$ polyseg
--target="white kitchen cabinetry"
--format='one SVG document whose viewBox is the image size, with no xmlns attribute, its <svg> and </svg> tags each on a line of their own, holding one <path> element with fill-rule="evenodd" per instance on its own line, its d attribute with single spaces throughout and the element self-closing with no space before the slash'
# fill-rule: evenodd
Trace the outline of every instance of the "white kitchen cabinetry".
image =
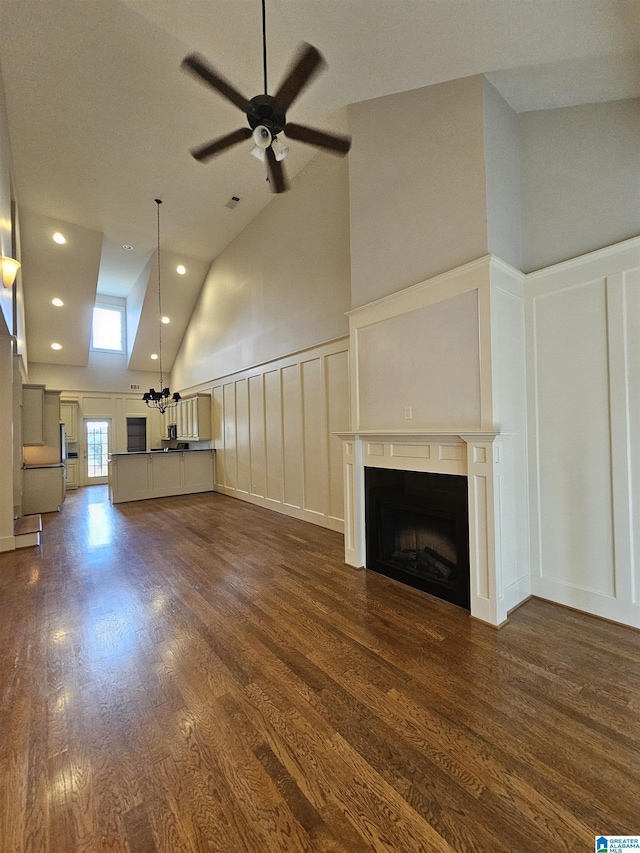
<svg viewBox="0 0 640 853">
<path fill-rule="evenodd" d="M 109 465 L 109 497 L 114 504 L 123 502 L 210 491 L 214 490 L 214 450 L 179 451 L 135 453 L 112 453 Z"/>
<path fill-rule="evenodd" d="M 79 487 L 78 472 L 78 459 L 69 459 L 67 462 L 67 469 L 66 490 L 68 491 L 77 489 Z"/>
<path fill-rule="evenodd" d="M 60 419 L 65 425 L 67 442 L 78 442 L 78 402 L 61 401 L 60 408 Z"/>
<path fill-rule="evenodd" d="M 30 446 L 41 445 L 45 444 L 44 437 L 44 398 L 45 386 L 39 385 L 23 385 L 22 394 L 22 429 L 23 445 Z"/>
<path fill-rule="evenodd" d="M 60 464 L 51 466 L 30 468 L 25 468 L 23 475 L 22 511 L 24 515 L 30 515 L 40 513 L 57 511 L 64 501 L 65 493 L 64 467 Z"/>
<path fill-rule="evenodd" d="M 175 410 L 168 410 L 160 414 L 161 423 L 160 428 L 160 437 L 162 440 L 166 440 L 169 438 L 168 433 L 168 425 L 174 422 L 173 418 L 175 417 Z"/>
<path fill-rule="evenodd" d="M 178 404 L 176 417 L 177 435 L 177 440 L 210 440 L 212 436 L 211 429 L 211 396 L 206 394 L 200 394 L 195 396 L 182 399 Z"/>
</svg>

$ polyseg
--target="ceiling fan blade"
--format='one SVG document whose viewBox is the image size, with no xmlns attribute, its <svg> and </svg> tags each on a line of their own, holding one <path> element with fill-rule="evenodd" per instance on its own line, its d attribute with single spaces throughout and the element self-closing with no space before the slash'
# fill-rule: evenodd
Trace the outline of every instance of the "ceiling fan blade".
<svg viewBox="0 0 640 853">
<path fill-rule="evenodd" d="M 303 43 L 285 78 L 274 96 L 277 108 L 284 114 L 298 96 L 311 80 L 326 64 L 320 52 L 312 45 Z"/>
<path fill-rule="evenodd" d="M 202 56 L 198 54 L 190 54 L 182 61 L 182 68 L 188 71 L 208 84 L 224 97 L 245 112 L 246 112 L 249 106 L 249 101 L 228 81 L 221 75 L 212 68 Z"/>
<path fill-rule="evenodd" d="M 287 123 L 284 128 L 284 132 L 286 136 L 304 143 L 325 149 L 342 157 L 347 154 L 351 145 L 351 137 L 347 136 L 332 134 L 309 127 L 293 123 Z"/>
<path fill-rule="evenodd" d="M 217 154 L 250 137 L 252 134 L 251 128 L 245 127 L 217 139 L 211 141 L 191 150 L 192 157 L 201 162 L 205 161 Z"/>
<path fill-rule="evenodd" d="M 268 175 L 272 193 L 281 193 L 288 190 L 288 184 L 283 167 L 282 162 L 277 160 L 274 152 L 271 146 L 265 149 Z"/>
</svg>

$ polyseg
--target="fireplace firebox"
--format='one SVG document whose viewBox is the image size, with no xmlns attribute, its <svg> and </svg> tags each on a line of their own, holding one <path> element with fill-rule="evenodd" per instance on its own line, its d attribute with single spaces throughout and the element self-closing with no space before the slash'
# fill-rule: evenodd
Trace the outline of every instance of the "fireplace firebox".
<svg viewBox="0 0 640 853">
<path fill-rule="evenodd" d="M 463 476 L 365 467 L 366 567 L 465 608 L 470 609 L 470 576 L 467 477 Z"/>
</svg>

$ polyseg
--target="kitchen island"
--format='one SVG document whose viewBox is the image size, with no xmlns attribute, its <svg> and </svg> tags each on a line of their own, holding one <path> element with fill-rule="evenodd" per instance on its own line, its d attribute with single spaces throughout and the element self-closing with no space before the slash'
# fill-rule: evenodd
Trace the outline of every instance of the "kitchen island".
<svg viewBox="0 0 640 853">
<path fill-rule="evenodd" d="M 112 503 L 117 503 L 209 491 L 214 491 L 214 450 L 181 450 L 116 453 L 109 454 L 109 497 Z"/>
</svg>

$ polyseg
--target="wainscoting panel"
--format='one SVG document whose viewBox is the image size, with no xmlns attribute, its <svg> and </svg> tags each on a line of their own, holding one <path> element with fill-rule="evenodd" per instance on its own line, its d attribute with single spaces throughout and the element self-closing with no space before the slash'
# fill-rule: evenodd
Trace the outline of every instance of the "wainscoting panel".
<svg viewBox="0 0 640 853">
<path fill-rule="evenodd" d="M 330 433 L 344 431 L 349 425 L 348 372 L 348 341 L 344 338 L 225 378 L 213 386 L 216 459 L 216 488 L 221 492 L 342 532 L 343 528 L 343 493 L 342 442 Z"/>
<path fill-rule="evenodd" d="M 640 404 L 637 397 L 640 391 L 640 239 L 603 250 L 526 277 L 532 556 L 532 593 L 617 621 L 640 627 L 637 544 L 640 537 Z"/>
<path fill-rule="evenodd" d="M 257 497 L 265 497 L 267 492 L 266 485 L 265 427 L 264 386 L 264 375 L 249 376 L 248 382 L 249 388 L 249 406 L 252 416 L 249 420 L 249 439 L 251 474 L 251 493 Z"/>
<path fill-rule="evenodd" d="M 284 486 L 284 503 L 297 509 L 301 509 L 303 501 L 303 471 L 300 462 L 302 455 L 302 415 L 300 377 L 300 364 L 294 364 L 281 369 L 282 395 L 282 402 Z"/>
<path fill-rule="evenodd" d="M 349 357 L 347 351 L 340 351 L 324 357 L 324 375 L 325 387 L 324 392 L 327 405 L 328 440 L 328 488 L 329 516 L 338 521 L 344 519 L 344 495 L 342 455 L 343 454 L 342 441 L 334 434 L 341 431 L 342 425 L 349 423 Z"/>
<path fill-rule="evenodd" d="M 302 362 L 302 386 L 303 442 L 305 455 L 312 451 L 319 456 L 319 464 L 323 470 L 327 472 L 327 422 L 321 358 Z M 322 514 L 328 510 L 328 477 L 317 477 L 314 471 L 305 466 L 304 475 L 304 509 L 310 512 Z"/>
<path fill-rule="evenodd" d="M 249 414 L 248 379 L 243 379 L 235 382 L 236 416 L 236 448 L 237 470 L 237 490 L 248 494 L 251 490 L 251 475 L 249 445 Z"/>
<path fill-rule="evenodd" d="M 279 370 L 268 370 L 264 375 L 265 422 L 264 426 L 265 436 L 267 485 L 266 496 L 267 500 L 279 503 L 283 503 L 283 479 L 282 472 L 283 468 L 282 413 L 282 400 Z"/>
</svg>

